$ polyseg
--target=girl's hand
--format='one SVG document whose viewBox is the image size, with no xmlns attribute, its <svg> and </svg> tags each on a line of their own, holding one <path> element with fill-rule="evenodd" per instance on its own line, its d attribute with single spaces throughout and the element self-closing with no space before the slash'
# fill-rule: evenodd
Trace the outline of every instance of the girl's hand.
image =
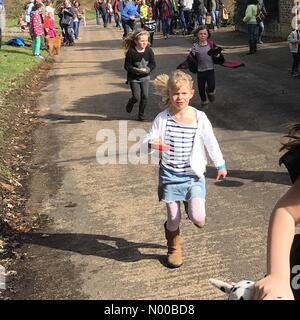
<svg viewBox="0 0 300 320">
<path fill-rule="evenodd" d="M 289 277 L 284 277 L 272 275 L 268 275 L 268 276 L 256 282 L 255 285 L 254 289 L 255 289 L 253 296 L 253 300 L 273 300 L 280 297 L 285 299 L 294 300 L 294 298 L 290 285 L 290 281 Z"/>
<path fill-rule="evenodd" d="M 146 72 L 146 68 L 140 68 L 134 67 L 132 68 L 136 71 L 134 72 L 141 73 L 145 73 Z"/>
<path fill-rule="evenodd" d="M 148 148 L 155 149 L 153 150 L 158 150 L 159 152 L 160 157 L 162 156 L 162 152 L 167 151 L 168 151 L 170 150 L 170 146 L 169 146 L 162 142 L 158 139 L 154 139 L 154 140 L 149 141 Z"/>
<path fill-rule="evenodd" d="M 161 140 L 159 139 L 153 139 L 149 141 L 148 144 L 148 150 L 151 151 L 152 149 L 152 144 L 157 144 L 161 143 Z"/>
<path fill-rule="evenodd" d="M 220 169 L 222 170 L 218 170 L 217 175 L 216 181 L 220 181 L 224 179 L 227 175 L 227 170 L 225 169 Z"/>
<path fill-rule="evenodd" d="M 142 73 L 147 73 L 147 69 L 145 68 L 137 68 L 137 72 Z"/>
</svg>

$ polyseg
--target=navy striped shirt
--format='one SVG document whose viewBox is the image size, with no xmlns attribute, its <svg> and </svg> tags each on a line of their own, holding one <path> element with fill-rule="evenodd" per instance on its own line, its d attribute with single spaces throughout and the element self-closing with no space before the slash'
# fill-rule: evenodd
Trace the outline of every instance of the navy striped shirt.
<svg viewBox="0 0 300 320">
<path fill-rule="evenodd" d="M 170 152 L 163 152 L 162 157 L 162 164 L 168 169 L 176 173 L 181 174 L 194 174 L 191 168 L 190 163 L 190 157 L 197 128 L 197 123 L 193 124 L 178 124 L 168 113 L 164 143 L 170 146 Z"/>
</svg>

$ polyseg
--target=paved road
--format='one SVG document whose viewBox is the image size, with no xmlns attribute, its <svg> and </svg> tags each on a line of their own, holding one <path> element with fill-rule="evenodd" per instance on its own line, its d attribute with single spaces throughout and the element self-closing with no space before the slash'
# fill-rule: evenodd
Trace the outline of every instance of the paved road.
<svg viewBox="0 0 300 320">
<path fill-rule="evenodd" d="M 197 229 L 187 220 L 183 219 L 182 226 L 184 264 L 180 269 L 172 270 L 165 267 L 164 258 L 166 251 L 163 228 L 165 217 L 164 205 L 158 202 L 156 197 L 157 165 L 116 164 L 100 165 L 96 160 L 96 151 L 104 143 L 95 139 L 100 129 L 112 130 L 119 142 L 119 129 L 123 133 L 137 128 L 145 131 L 159 110 L 158 99 L 151 90 L 147 116 L 149 121 L 142 123 L 136 121 L 136 110 L 128 116 L 124 108 L 129 95 L 123 68 L 124 55 L 120 39 L 122 33 L 112 27 L 104 29 L 89 24 L 82 32 L 82 38 L 75 47 L 64 48 L 54 64 L 39 100 L 40 116 L 44 123 L 36 132 L 33 177 L 31 183 L 31 200 L 28 206 L 28 212 L 38 212 L 45 223 L 42 229 L 24 236 L 25 245 L 22 250 L 28 251 L 28 258 L 17 267 L 19 272 L 15 281 L 16 299 L 222 299 L 223 295 L 209 285 L 208 278 L 212 277 L 233 281 L 243 279 L 257 279 L 265 273 L 265 248 L 267 225 L 271 210 L 277 198 L 288 188 L 289 180 L 285 170 L 278 166 L 279 141 L 289 121 L 300 121 L 299 104 L 299 80 L 289 78 L 290 57 L 286 43 L 269 43 L 264 45 L 255 56 L 246 56 L 246 39 L 244 34 L 220 30 L 213 37 L 226 48 L 227 58 L 244 60 L 246 68 L 228 69 L 218 66 L 216 70 L 217 86 L 216 102 L 210 105 L 207 114 L 211 121 L 227 162 L 229 176 L 227 180 L 218 184 L 214 183 L 215 171 L 211 166 L 207 170 L 207 226 L 202 230 Z M 190 39 L 178 36 L 168 40 L 156 39 L 154 48 L 158 67 L 153 75 L 170 72 L 182 61 L 191 43 Z M 191 104 L 197 108 L 201 103 L 196 94 Z M 115 153 L 122 154 L 123 150 L 118 148 Z M 111 139 L 107 145 L 113 146 Z"/>
</svg>

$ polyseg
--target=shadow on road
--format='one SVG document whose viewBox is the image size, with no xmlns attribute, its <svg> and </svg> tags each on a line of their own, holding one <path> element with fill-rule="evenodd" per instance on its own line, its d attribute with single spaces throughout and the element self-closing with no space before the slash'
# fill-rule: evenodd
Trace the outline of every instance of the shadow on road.
<svg viewBox="0 0 300 320">
<path fill-rule="evenodd" d="M 133 262 L 152 259 L 157 260 L 164 265 L 165 255 L 141 253 L 139 249 L 166 249 L 166 247 L 158 244 L 150 243 L 139 243 L 128 241 L 124 238 L 101 235 L 70 233 L 55 234 L 47 233 L 29 233 L 21 235 L 23 242 L 29 244 L 39 245 L 61 250 L 75 252 L 84 255 L 88 255 L 97 256 L 123 262 Z M 104 242 L 114 242 L 114 245 L 110 244 Z"/>
<path fill-rule="evenodd" d="M 238 170 L 234 170 L 228 169 L 228 175 L 224 181 L 217 182 L 215 185 L 221 187 L 241 187 L 244 183 L 236 180 L 232 180 L 232 178 L 248 180 L 255 182 L 265 182 L 270 183 L 287 185 L 291 185 L 291 181 L 287 172 L 263 171 L 256 171 Z M 212 167 L 207 167 L 206 178 L 216 179 L 216 169 Z"/>
</svg>

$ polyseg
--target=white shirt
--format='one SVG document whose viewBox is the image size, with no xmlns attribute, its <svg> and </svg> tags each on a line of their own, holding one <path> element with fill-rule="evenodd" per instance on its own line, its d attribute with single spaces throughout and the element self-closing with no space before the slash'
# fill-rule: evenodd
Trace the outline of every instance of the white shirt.
<svg viewBox="0 0 300 320">
<path fill-rule="evenodd" d="M 203 176 L 206 170 L 207 161 L 206 152 L 207 151 L 216 168 L 226 165 L 218 143 L 214 134 L 212 126 L 205 113 L 194 108 L 192 108 L 196 111 L 197 117 L 198 127 L 194 138 L 194 142 L 190 158 L 190 164 L 191 168 L 195 174 L 199 177 Z M 148 141 L 155 139 L 160 139 L 161 141 L 165 141 L 166 126 L 168 117 L 167 116 L 169 110 L 167 109 L 162 112 L 158 114 L 154 121 L 153 120 L 152 126 L 149 132 L 145 137 L 142 143 L 141 147 L 141 151 L 148 154 Z M 150 152 L 153 153 L 154 151 Z"/>
<path fill-rule="evenodd" d="M 184 0 L 183 2 L 184 6 L 183 10 L 188 10 L 186 9 L 192 10 L 193 2 L 193 0 Z"/>
</svg>

